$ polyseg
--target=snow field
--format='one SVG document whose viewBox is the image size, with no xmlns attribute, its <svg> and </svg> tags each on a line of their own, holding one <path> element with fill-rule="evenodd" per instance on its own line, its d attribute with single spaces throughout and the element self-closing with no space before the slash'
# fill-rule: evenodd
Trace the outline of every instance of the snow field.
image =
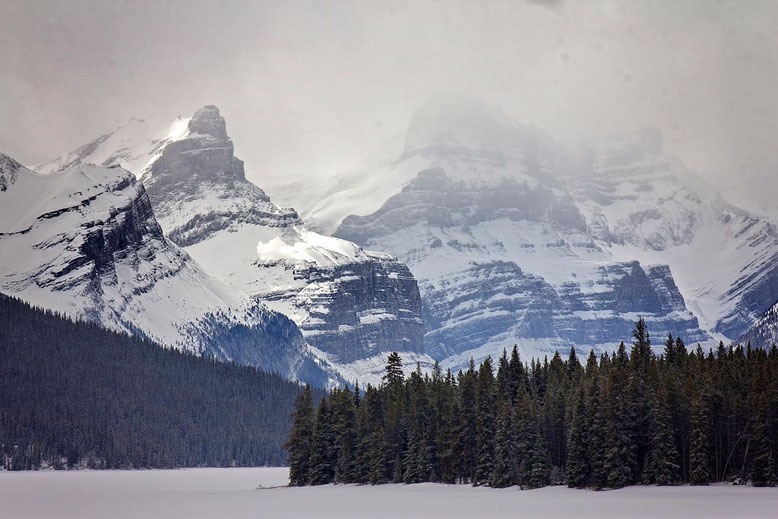
<svg viewBox="0 0 778 519">
<path fill-rule="evenodd" d="M 599 492 L 553 487 L 525 491 L 427 483 L 412 485 L 401 484 L 377 486 L 331 485 L 297 488 L 286 488 L 288 468 L 203 468 L 199 469 L 135 471 L 52 471 L 0 473 L 0 517 L 9 518 L 184 518 L 189 519 L 212 518 L 324 519 L 401 518 L 578 518 L 774 518 L 778 509 L 778 489 L 717 485 L 706 487 L 634 487 L 613 491 Z"/>
</svg>

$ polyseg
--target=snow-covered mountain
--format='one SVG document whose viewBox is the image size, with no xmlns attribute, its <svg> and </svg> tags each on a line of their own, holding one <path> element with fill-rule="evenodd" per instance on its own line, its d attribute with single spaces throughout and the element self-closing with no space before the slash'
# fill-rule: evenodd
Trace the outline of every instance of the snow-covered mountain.
<svg viewBox="0 0 778 519">
<path fill-rule="evenodd" d="M 629 337 L 629 328 L 639 315 L 646 318 L 655 337 L 671 332 L 690 342 L 738 338 L 778 296 L 778 237 L 773 224 L 725 203 L 717 193 L 664 154 L 659 134 L 648 130 L 593 146 L 582 156 L 569 152 L 538 130 L 518 124 L 498 110 L 468 100 L 449 99 L 429 104 L 416 114 L 400 147 L 383 162 L 376 161 L 349 177 L 320 190 L 323 200 L 296 200 L 317 228 L 335 230 L 334 235 L 370 248 L 388 251 L 407 263 L 419 282 L 424 305 L 425 350 L 451 367 L 463 366 L 471 355 L 479 359 L 517 342 L 525 356 L 536 356 L 571 347 L 602 349 Z"/>
<path fill-rule="evenodd" d="M 660 134 L 644 130 L 638 135 L 609 144 L 591 155 L 593 167 L 567 183 L 569 188 L 586 219 L 590 234 L 617 259 L 639 258 L 643 261 L 668 264 L 689 307 L 699 319 L 703 328 L 720 338 L 735 340 L 750 328 L 756 318 L 778 299 L 778 234 L 774 223 L 727 203 L 717 191 L 663 153 Z"/>
<path fill-rule="evenodd" d="M 198 261 L 208 271 L 231 287 L 246 293 L 296 322 L 316 356 L 333 365 L 347 380 L 377 381 L 388 351 L 403 351 L 406 363 L 431 366 L 431 359 L 423 353 L 423 326 L 418 285 L 407 267 L 390 255 L 370 251 L 345 240 L 322 235 L 307 228 L 294 210 L 276 206 L 261 188 L 246 180 L 243 162 L 234 156 L 234 146 L 226 131 L 226 122 L 214 105 L 198 109 L 191 119 L 179 119 L 169 127 L 148 126 L 138 119 L 57 160 L 37 167 L 45 172 L 61 165 L 99 161 L 107 165 L 128 163 L 145 186 L 164 234 Z"/>
<path fill-rule="evenodd" d="M 329 379 L 309 350 L 299 330 L 292 321 L 211 277 L 188 255 L 164 237 L 144 188 L 131 173 L 116 166 L 73 165 L 55 173 L 43 174 L 30 171 L 8 156 L 0 154 L 0 292 L 17 296 L 38 306 L 99 323 L 108 328 L 146 336 L 167 346 L 256 366 L 302 380 L 324 385 Z"/>
<path fill-rule="evenodd" d="M 778 345 L 778 301 L 757 319 L 753 327 L 738 340 L 742 344 L 750 343 L 752 347 L 769 348 L 774 345 Z"/>
</svg>

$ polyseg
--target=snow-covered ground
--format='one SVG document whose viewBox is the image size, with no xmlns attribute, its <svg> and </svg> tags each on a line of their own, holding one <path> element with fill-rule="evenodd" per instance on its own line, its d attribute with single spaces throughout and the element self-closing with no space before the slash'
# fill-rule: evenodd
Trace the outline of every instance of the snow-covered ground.
<svg viewBox="0 0 778 519">
<path fill-rule="evenodd" d="M 235 469 L 199 469 L 152 471 L 97 471 L 0 473 L 0 517 L 19 518 L 197 518 L 338 518 L 469 518 L 495 517 L 516 518 L 687 518 L 774 518 L 778 509 L 778 490 L 716 485 L 708 487 L 638 487 L 606 492 L 585 491 L 556 487 L 525 491 L 431 484 L 368 486 L 332 486 L 297 488 L 277 487 L 286 483 L 287 468 L 239 468 Z"/>
</svg>

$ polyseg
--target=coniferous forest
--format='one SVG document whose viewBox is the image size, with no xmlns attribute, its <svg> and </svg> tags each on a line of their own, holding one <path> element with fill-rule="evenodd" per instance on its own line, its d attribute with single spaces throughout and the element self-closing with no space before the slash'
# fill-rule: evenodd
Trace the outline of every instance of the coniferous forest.
<svg viewBox="0 0 778 519">
<path fill-rule="evenodd" d="M 74 322 L 50 312 L 37 309 L 0 294 L 0 406 L 0 470 L 21 470 L 45 467 L 138 468 L 281 465 L 287 461 L 282 445 L 290 431 L 292 404 L 302 387 L 274 374 L 165 349 L 152 342 L 108 331 L 90 323 Z"/>
<path fill-rule="evenodd" d="M 334 390 L 315 407 L 314 396 L 308 388 L 297 398 L 292 430 L 286 446 L 290 453 L 290 484 L 313 485 L 332 483 L 440 482 L 507 487 L 535 488 L 555 484 L 597 489 L 616 488 L 638 484 L 670 485 L 684 483 L 703 485 L 720 481 L 750 481 L 755 487 L 775 484 L 778 448 L 778 351 L 736 346 L 705 352 L 699 346 L 690 352 L 680 338 L 667 337 L 662 354 L 654 354 L 644 320 L 636 323 L 631 348 L 622 343 L 616 352 L 596 357 L 592 352 L 581 363 L 574 348 L 566 361 L 556 354 L 550 361 L 523 363 L 515 347 L 509 356 L 505 351 L 495 367 L 490 359 L 457 374 L 436 369 L 431 375 L 416 371 L 404 378 L 398 354 L 390 354 L 382 384 L 378 387 Z"/>
</svg>

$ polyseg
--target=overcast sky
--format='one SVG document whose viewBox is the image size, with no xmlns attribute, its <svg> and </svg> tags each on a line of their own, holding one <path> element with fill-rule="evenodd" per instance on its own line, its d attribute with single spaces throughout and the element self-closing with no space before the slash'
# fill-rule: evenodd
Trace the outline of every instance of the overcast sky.
<svg viewBox="0 0 778 519">
<path fill-rule="evenodd" d="M 742 179 L 765 202 L 763 183 L 778 190 L 778 1 L 552 1 L 334 1 L 126 1 L 112 0 L 68 1 L 0 0 L 0 150 L 29 165 L 44 161 L 80 145 L 133 117 L 189 115 L 202 104 L 218 104 L 252 180 L 261 184 L 264 175 L 286 172 L 293 176 L 317 175 L 350 165 L 386 139 L 402 131 L 412 111 L 438 91 L 470 95 L 500 107 L 520 122 L 535 123 L 564 141 L 648 125 L 661 128 L 667 147 L 692 167 L 725 185 Z"/>
</svg>

